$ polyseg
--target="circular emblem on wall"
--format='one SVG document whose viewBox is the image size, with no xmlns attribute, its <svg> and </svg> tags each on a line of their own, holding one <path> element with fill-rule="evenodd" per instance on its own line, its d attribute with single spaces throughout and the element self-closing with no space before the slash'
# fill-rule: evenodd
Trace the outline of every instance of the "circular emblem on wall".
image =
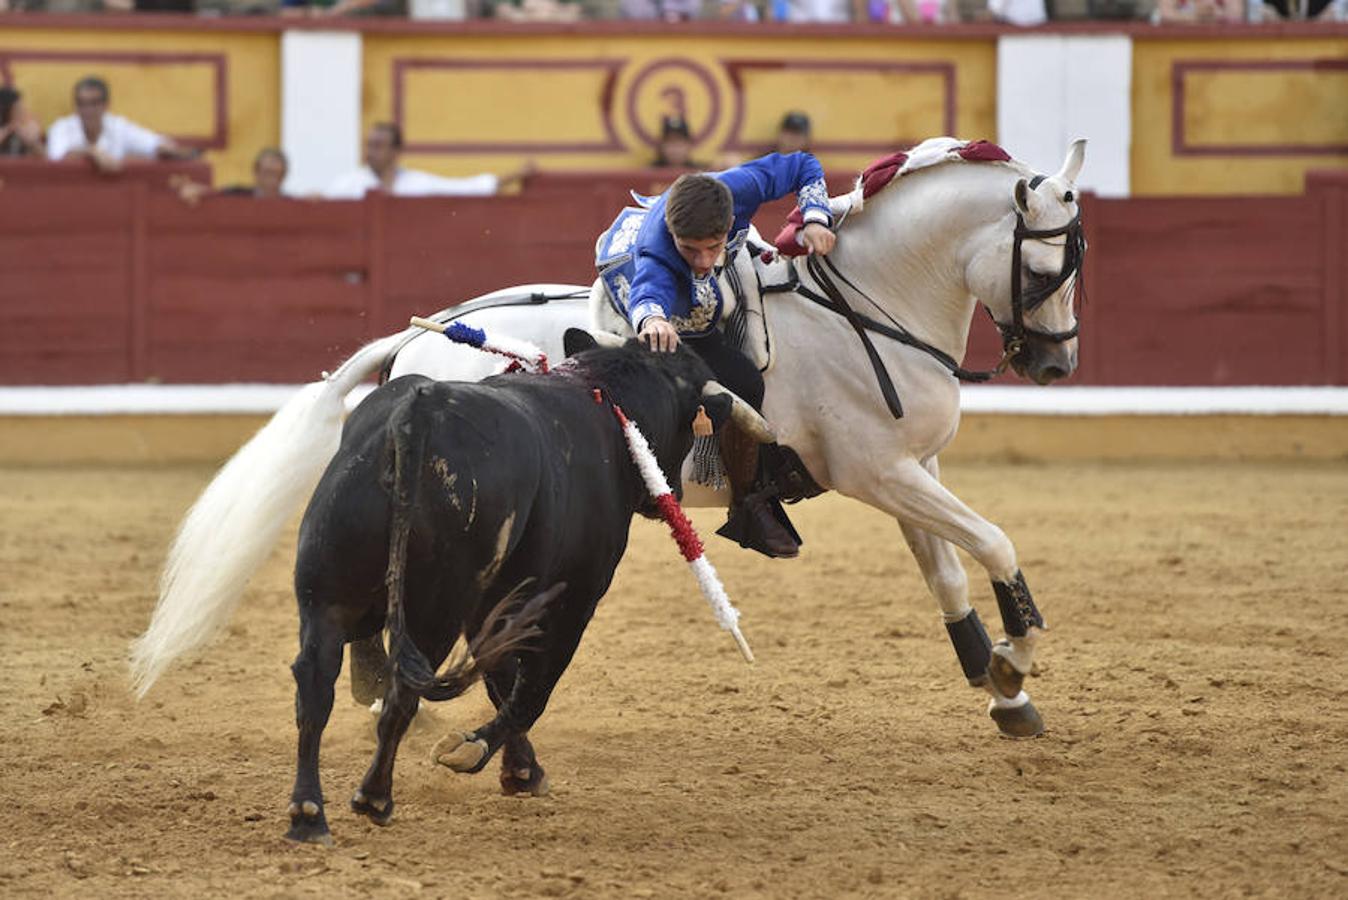
<svg viewBox="0 0 1348 900">
<path fill-rule="evenodd" d="M 692 142 L 696 145 L 703 141 L 718 126 L 721 115 L 721 100 L 715 78 L 706 67 L 685 58 L 665 58 L 649 62 L 636 73 L 627 92 L 625 107 L 629 126 L 644 143 L 653 147 L 659 140 L 662 119 L 676 116 L 688 123 Z"/>
</svg>

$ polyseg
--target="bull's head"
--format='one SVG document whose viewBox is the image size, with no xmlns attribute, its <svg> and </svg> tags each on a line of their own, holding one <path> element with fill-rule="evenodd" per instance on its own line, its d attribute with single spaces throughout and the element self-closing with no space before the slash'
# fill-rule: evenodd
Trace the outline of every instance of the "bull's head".
<svg viewBox="0 0 1348 900">
<path fill-rule="evenodd" d="M 643 370 L 659 374 L 660 391 L 633 392 L 630 401 L 622 396 L 627 385 L 609 384 L 616 394 L 615 398 L 638 423 L 655 453 L 667 480 L 678 497 L 682 495 L 681 473 L 684 459 L 692 448 L 695 423 L 703 413 L 717 433 L 724 428 L 737 428 L 763 443 L 775 441 L 775 433 L 766 420 L 745 401 L 714 380 L 706 364 L 694 353 L 681 346 L 675 353 L 652 352 L 639 342 L 603 332 L 591 333 L 578 329 L 568 329 L 564 336 L 565 353 L 570 357 L 598 347 L 628 349 L 631 362 L 640 362 Z M 653 505 L 642 514 L 653 515 L 657 512 Z"/>
</svg>

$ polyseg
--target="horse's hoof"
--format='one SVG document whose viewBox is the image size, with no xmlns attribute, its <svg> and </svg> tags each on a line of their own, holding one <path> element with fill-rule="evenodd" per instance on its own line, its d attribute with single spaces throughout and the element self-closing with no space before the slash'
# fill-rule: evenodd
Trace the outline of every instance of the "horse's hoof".
<svg viewBox="0 0 1348 900">
<path fill-rule="evenodd" d="M 503 768 L 500 777 L 500 781 L 503 794 L 509 796 L 521 794 L 527 794 L 537 797 L 546 796 L 550 790 L 550 783 L 542 767 L 536 765 L 532 767 L 523 767 L 512 770 Z"/>
<path fill-rule="evenodd" d="M 451 733 L 436 743 L 432 750 L 431 757 L 433 763 L 446 766 L 457 773 L 472 773 L 480 770 L 487 760 L 488 746 L 486 742 L 466 734 Z"/>
<path fill-rule="evenodd" d="M 311 799 L 302 802 L 296 801 L 291 803 L 288 810 L 291 820 L 291 825 L 285 836 L 289 840 L 297 842 L 318 844 L 329 847 L 334 845 L 321 805 Z"/>
<path fill-rule="evenodd" d="M 998 706 L 995 701 L 989 706 L 989 714 L 1004 736 L 1014 738 L 1032 738 L 1043 734 L 1045 728 L 1043 720 L 1034 705 L 1027 699 L 1023 704 L 1012 706 Z"/>
<path fill-rule="evenodd" d="M 389 797 L 381 798 L 368 797 L 362 790 L 357 790 L 350 801 L 351 808 L 355 813 L 365 816 L 373 823 L 380 826 L 386 825 L 391 818 L 394 806 L 393 800 Z"/>
<path fill-rule="evenodd" d="M 1007 698 L 1016 698 L 1023 689 L 1025 676 L 1015 668 L 1009 659 L 998 653 L 995 646 L 989 661 L 987 672 L 992 687 L 999 696 Z"/>
</svg>

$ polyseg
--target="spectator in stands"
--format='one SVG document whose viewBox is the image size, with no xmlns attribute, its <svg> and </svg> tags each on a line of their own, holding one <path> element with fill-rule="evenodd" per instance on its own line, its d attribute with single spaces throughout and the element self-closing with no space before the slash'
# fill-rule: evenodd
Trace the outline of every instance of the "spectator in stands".
<svg viewBox="0 0 1348 900">
<path fill-rule="evenodd" d="M 619 0 L 619 15 L 625 19 L 648 20 L 659 20 L 667 22 L 676 22 L 689 21 L 697 18 L 701 10 L 701 0 Z"/>
<path fill-rule="evenodd" d="M 786 154 L 810 150 L 811 136 L 811 122 L 809 117 L 806 113 L 798 111 L 791 111 L 784 116 L 779 126 L 774 149 L 777 153 Z"/>
<path fill-rule="evenodd" d="M 519 22 L 577 22 L 582 19 L 583 10 L 578 3 L 565 0 L 503 0 L 494 5 L 493 11 L 495 18 Z"/>
<path fill-rule="evenodd" d="M 1237 23 L 1244 20 L 1245 10 L 1241 0 L 1157 0 L 1152 22 L 1161 23 L 1182 23 L 1186 22 L 1203 23 Z"/>
<path fill-rule="evenodd" d="M 1348 3 L 1343 0 L 1263 0 L 1261 12 L 1263 21 L 1290 20 L 1300 19 L 1330 21 L 1348 19 Z"/>
<path fill-rule="evenodd" d="M 421 171 L 402 168 L 399 163 L 403 142 L 402 130 L 396 123 L 383 122 L 372 125 L 365 141 L 364 166 L 340 177 L 323 192 L 323 197 L 330 199 L 361 199 L 369 190 L 380 190 L 396 196 L 489 196 L 512 184 L 521 182 L 536 170 L 531 163 L 512 173 L 500 176 L 488 173 L 464 178 L 449 178 Z"/>
<path fill-rule="evenodd" d="M 267 147 L 259 151 L 253 162 L 254 183 L 250 185 L 230 185 L 216 192 L 207 185 L 193 180 L 187 175 L 177 175 L 170 179 L 170 185 L 187 205 L 196 206 L 204 196 L 214 193 L 230 196 L 243 196 L 261 199 L 284 198 L 283 184 L 288 173 L 288 160 L 284 152 L 277 148 Z"/>
<path fill-rule="evenodd" d="M 284 16 L 304 16 L 321 17 L 344 16 L 406 16 L 408 12 L 407 0 L 280 0 L 278 14 Z"/>
<path fill-rule="evenodd" d="M 250 185 L 231 185 L 222 189 L 221 193 L 226 195 L 247 196 L 262 199 L 271 199 L 284 197 L 283 186 L 288 173 L 288 159 L 282 150 L 272 147 L 266 147 L 258 152 L 253 163 L 254 184 Z"/>
<path fill-rule="evenodd" d="M 752 0 L 720 0 L 717 9 L 718 16 L 722 21 L 760 22 L 762 17 L 758 4 Z"/>
<path fill-rule="evenodd" d="M 770 0 L 769 8 L 772 20 L 796 23 L 829 23 L 836 24 L 852 22 L 867 22 L 870 17 L 867 0 Z"/>
<path fill-rule="evenodd" d="M 655 168 L 705 169 L 707 167 L 692 159 L 693 143 L 689 126 L 686 120 L 681 115 L 665 116 L 661 123 L 661 134 L 656 150 L 656 155 L 651 165 Z"/>
<path fill-rule="evenodd" d="M 987 9 L 991 19 L 1001 23 L 1025 27 L 1041 25 L 1047 22 L 1048 18 L 1044 0 L 988 0 Z"/>
<path fill-rule="evenodd" d="M 889 0 L 889 7 L 887 19 L 873 21 L 887 21 L 893 24 L 942 24 L 957 23 L 961 21 L 960 4 L 954 0 Z M 873 5 L 877 0 L 871 0 Z"/>
<path fill-rule="evenodd" d="M 45 155 L 40 124 L 23 103 L 21 92 L 9 86 L 0 86 L 0 156 Z"/>
<path fill-rule="evenodd" d="M 177 145 L 171 138 L 155 133 L 120 116 L 107 112 L 110 96 L 108 86 L 102 79 L 90 76 L 80 80 L 73 89 L 76 113 L 54 121 L 48 134 L 47 155 L 52 161 L 86 156 L 101 172 L 119 171 L 125 158 L 132 157 L 155 159 L 181 159 L 196 158 L 197 151 Z"/>
</svg>

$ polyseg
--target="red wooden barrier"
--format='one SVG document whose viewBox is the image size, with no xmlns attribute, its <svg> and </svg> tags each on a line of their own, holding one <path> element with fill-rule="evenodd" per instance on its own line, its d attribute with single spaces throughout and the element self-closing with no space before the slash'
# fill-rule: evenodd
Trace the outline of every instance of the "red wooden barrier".
<svg viewBox="0 0 1348 900">
<path fill-rule="evenodd" d="M 590 282 L 594 239 L 627 200 L 626 190 L 659 188 L 649 172 L 537 177 L 520 197 L 407 199 L 372 196 L 361 202 L 269 201 L 217 196 L 189 208 L 164 188 L 166 172 L 152 171 L 107 180 L 63 166 L 47 183 L 14 175 L 35 169 L 0 161 L 0 384 L 97 383 L 154 380 L 193 382 L 310 380 L 371 337 L 400 328 L 413 312 L 427 312 L 506 285 L 537 281 Z M 1083 214 L 1091 247 L 1086 266 L 1079 384 L 1348 384 L 1348 174 L 1328 173 L 1312 177 L 1302 198 L 1085 199 Z M 971 341 L 969 365 L 987 367 L 1000 355 L 997 335 L 980 314 Z M 774 235 L 788 201 L 758 217 L 764 236 Z"/>
<path fill-rule="evenodd" d="M 213 170 L 209 164 L 199 161 L 152 161 L 130 160 L 124 162 L 121 170 L 114 173 L 100 174 L 88 159 L 74 159 L 56 162 L 30 157 L 0 158 L 0 187 L 32 187 L 62 185 L 85 186 L 93 180 L 104 184 L 144 183 L 152 187 L 165 188 L 176 176 L 186 176 L 197 182 L 209 185 L 213 184 Z"/>
</svg>

